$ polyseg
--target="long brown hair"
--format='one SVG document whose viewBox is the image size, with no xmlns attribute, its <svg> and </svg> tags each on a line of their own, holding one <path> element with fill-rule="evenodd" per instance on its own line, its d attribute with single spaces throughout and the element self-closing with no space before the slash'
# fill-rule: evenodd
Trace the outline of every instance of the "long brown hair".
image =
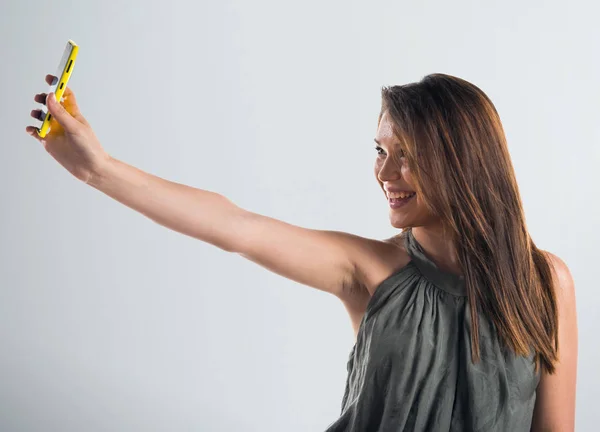
<svg viewBox="0 0 600 432">
<path fill-rule="evenodd" d="M 439 218 L 455 245 L 463 272 L 470 306 L 472 360 L 477 361 L 480 357 L 478 316 L 481 311 L 493 322 L 502 343 L 518 355 L 530 355 L 533 351 L 537 369 L 540 364 L 550 373 L 554 372 L 558 346 L 558 327 L 557 304 L 549 257 L 535 245 L 527 230 L 522 203 L 500 118 L 492 102 L 482 90 L 465 80 L 445 74 L 429 74 L 417 83 L 382 88 L 382 107 L 379 120 L 386 110 L 392 120 L 395 134 L 401 141 L 405 156 L 416 182 L 415 188 L 431 212 Z"/>
</svg>

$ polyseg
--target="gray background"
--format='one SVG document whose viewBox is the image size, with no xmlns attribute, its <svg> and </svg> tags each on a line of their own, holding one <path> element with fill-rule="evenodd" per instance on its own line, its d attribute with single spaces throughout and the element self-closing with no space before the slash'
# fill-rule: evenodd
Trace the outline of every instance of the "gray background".
<svg viewBox="0 0 600 432">
<path fill-rule="evenodd" d="M 25 132 L 35 93 L 45 91 L 44 74 L 54 72 L 68 38 L 81 46 L 71 83 L 84 114 L 111 155 L 161 177 L 221 193 L 242 207 L 305 227 L 348 231 L 375 239 L 395 234 L 388 220 L 388 208 L 371 171 L 376 154 L 373 145 L 381 86 L 415 81 L 432 71 L 458 75 L 481 87 L 492 99 L 502 117 L 524 202 L 529 229 L 538 245 L 565 259 L 576 282 L 580 339 L 577 406 L 577 431 L 596 430 L 600 380 L 598 256 L 600 208 L 595 192 L 600 182 L 600 83 L 598 7 L 593 1 L 412 2 L 302 1 L 161 1 L 91 2 L 1 0 L 0 39 L 2 98 L 0 113 L 3 152 L 0 161 L 0 431 L 322 431 L 338 416 L 346 375 L 346 360 L 354 339 L 344 307 L 335 297 L 294 283 L 236 255 L 166 229 L 71 177 Z"/>
</svg>

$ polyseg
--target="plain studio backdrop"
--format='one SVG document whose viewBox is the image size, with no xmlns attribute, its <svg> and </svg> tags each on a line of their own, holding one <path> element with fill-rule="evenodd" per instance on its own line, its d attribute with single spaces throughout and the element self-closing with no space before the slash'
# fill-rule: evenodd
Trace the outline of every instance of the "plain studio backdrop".
<svg viewBox="0 0 600 432">
<path fill-rule="evenodd" d="M 68 38 L 81 45 L 71 84 L 83 112 L 110 155 L 161 177 L 223 194 L 243 208 L 305 227 L 338 230 L 381 239 L 399 232 L 389 224 L 387 203 L 373 176 L 375 134 L 381 86 L 413 82 L 434 71 L 460 76 L 484 89 L 500 112 L 524 203 L 529 229 L 537 245 L 562 257 L 570 267 L 576 285 L 580 342 L 577 402 L 577 431 L 596 430 L 600 383 L 598 260 L 600 208 L 595 192 L 600 183 L 600 78 L 598 7 L 593 1 L 412 2 L 304 1 L 40 1 L 2 0 L 0 11 L 2 157 L 0 161 L 0 431 L 273 431 L 300 432 L 324 430 L 339 414 L 346 376 L 346 363 L 354 338 L 347 313 L 337 298 L 286 279 L 240 257 L 165 228 L 76 180 L 44 151 L 43 146 L 25 133 L 36 93 L 46 91 L 45 73 L 54 73 Z"/>
</svg>

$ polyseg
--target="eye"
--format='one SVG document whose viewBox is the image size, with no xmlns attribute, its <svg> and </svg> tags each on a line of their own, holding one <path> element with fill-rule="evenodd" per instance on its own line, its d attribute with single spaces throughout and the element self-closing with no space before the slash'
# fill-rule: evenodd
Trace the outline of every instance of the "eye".
<svg viewBox="0 0 600 432">
<path fill-rule="evenodd" d="M 378 154 L 378 156 L 384 156 L 385 154 L 384 150 L 379 146 L 376 146 L 374 147 Z M 401 149 L 398 151 L 401 158 L 405 157 L 405 153 L 403 149 Z"/>
</svg>

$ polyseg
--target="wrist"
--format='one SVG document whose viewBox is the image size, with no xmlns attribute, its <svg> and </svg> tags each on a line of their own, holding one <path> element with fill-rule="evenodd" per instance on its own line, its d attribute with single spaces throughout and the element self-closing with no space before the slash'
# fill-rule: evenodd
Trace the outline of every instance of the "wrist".
<svg viewBox="0 0 600 432">
<path fill-rule="evenodd" d="M 86 183 L 91 186 L 97 189 L 101 189 L 103 184 L 110 178 L 113 169 L 117 161 L 117 160 L 110 156 L 107 153 L 100 163 L 98 163 L 96 167 L 91 170 Z"/>
</svg>

